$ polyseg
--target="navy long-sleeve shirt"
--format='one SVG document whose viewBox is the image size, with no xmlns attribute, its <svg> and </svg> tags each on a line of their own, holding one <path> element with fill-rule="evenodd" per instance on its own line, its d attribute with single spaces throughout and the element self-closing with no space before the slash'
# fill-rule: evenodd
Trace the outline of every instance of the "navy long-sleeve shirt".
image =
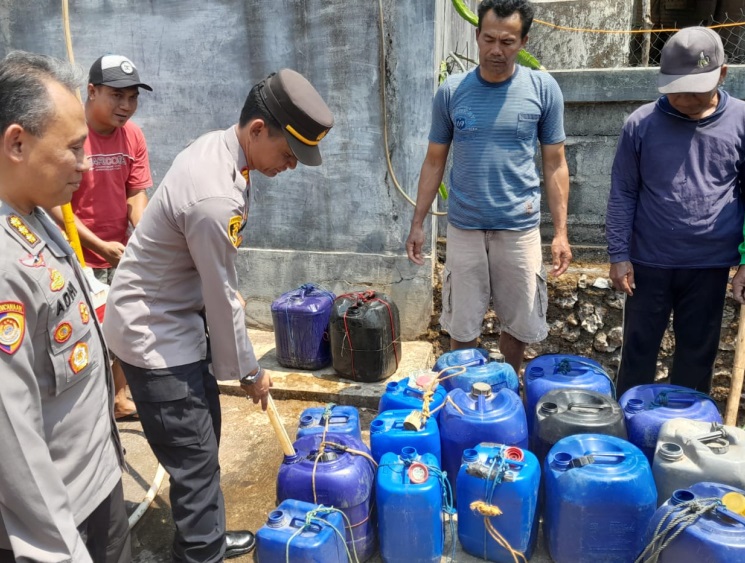
<svg viewBox="0 0 745 563">
<path fill-rule="evenodd" d="M 745 175 L 745 102 L 732 98 L 720 89 L 718 106 L 714 113 L 701 120 L 692 120 L 674 109 L 665 96 L 634 111 L 625 122 L 619 141 L 612 170 L 611 187 L 606 216 L 606 235 L 611 263 L 626 261 L 660 268 L 707 268 L 732 266 L 740 262 L 738 246 L 743 240 L 744 207 L 740 188 Z"/>
</svg>

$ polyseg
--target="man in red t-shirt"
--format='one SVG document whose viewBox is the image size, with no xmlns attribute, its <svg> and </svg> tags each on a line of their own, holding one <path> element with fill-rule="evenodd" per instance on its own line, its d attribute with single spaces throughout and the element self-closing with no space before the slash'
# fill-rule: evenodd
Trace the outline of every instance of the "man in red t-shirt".
<svg viewBox="0 0 745 563">
<path fill-rule="evenodd" d="M 84 148 L 91 161 L 91 169 L 83 175 L 83 179 L 71 202 L 75 216 L 75 222 L 83 248 L 86 265 L 90 266 L 99 281 L 110 284 L 128 239 L 130 229 L 137 226 L 148 200 L 146 191 L 152 184 L 146 141 L 141 129 L 129 120 L 138 108 L 139 87 L 152 92 L 151 87 L 140 81 L 137 69 L 128 58 L 117 55 L 106 55 L 96 60 L 90 68 L 85 111 L 89 132 Z M 113 369 L 116 395 L 115 400 L 115 415 L 118 420 L 136 415 L 135 404 L 126 396 L 126 381 L 118 360 L 114 359 Z M 51 213 L 62 226 L 61 208 L 54 208 Z"/>
</svg>

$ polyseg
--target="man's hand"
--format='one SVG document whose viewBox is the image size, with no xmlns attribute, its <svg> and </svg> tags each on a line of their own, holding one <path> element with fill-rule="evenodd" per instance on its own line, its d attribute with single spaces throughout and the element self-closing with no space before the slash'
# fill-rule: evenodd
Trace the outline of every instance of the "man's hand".
<svg viewBox="0 0 745 563">
<path fill-rule="evenodd" d="M 245 309 L 246 305 L 246 304 L 245 300 L 242 295 L 239 291 L 236 291 L 235 296 L 236 294 L 236 298 L 239 302 L 242 308 Z"/>
<path fill-rule="evenodd" d="M 567 236 L 565 234 L 554 236 L 551 247 L 553 268 L 550 273 L 554 276 L 559 276 L 565 272 L 572 260 L 572 253 Z"/>
<path fill-rule="evenodd" d="M 109 242 L 104 242 L 100 249 L 95 250 L 113 267 L 117 267 L 121 259 L 125 249 L 125 246 L 119 242 L 115 241 L 107 241 Z"/>
<path fill-rule="evenodd" d="M 269 391 L 273 384 L 270 375 L 262 368 L 260 367 L 261 373 L 253 384 L 247 385 L 241 383 L 241 387 L 252 400 L 254 404 L 261 402 L 261 407 L 264 412 L 267 408 Z"/>
<path fill-rule="evenodd" d="M 741 304 L 745 304 L 745 265 L 740 265 L 732 281 L 733 296 L 736 301 Z"/>
<path fill-rule="evenodd" d="M 412 225 L 409 235 L 406 242 L 406 249 L 409 260 L 420 266 L 424 264 L 424 260 L 422 256 L 422 249 L 424 241 L 424 232 L 421 226 Z"/>
<path fill-rule="evenodd" d="M 629 261 L 623 261 L 621 262 L 611 264 L 609 275 L 613 284 L 614 289 L 618 291 L 622 291 L 631 297 L 635 288 L 633 264 Z M 743 273 L 743 278 L 745 278 L 745 273 Z"/>
</svg>

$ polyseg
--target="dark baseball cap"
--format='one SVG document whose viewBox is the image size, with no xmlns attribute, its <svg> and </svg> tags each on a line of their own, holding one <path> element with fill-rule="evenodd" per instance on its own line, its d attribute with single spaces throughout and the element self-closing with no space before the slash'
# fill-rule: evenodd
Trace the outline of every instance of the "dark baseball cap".
<svg viewBox="0 0 745 563">
<path fill-rule="evenodd" d="M 682 29 L 673 35 L 666 43 L 661 52 L 660 73 L 658 77 L 658 89 L 663 94 L 686 93 L 703 93 L 710 92 L 716 88 L 719 81 L 721 67 L 724 63 L 724 50 L 720 36 L 714 31 L 704 27 L 696 26 Z"/>
<path fill-rule="evenodd" d="M 140 87 L 152 92 L 152 87 L 140 81 L 138 72 L 131 60 L 123 56 L 117 55 L 105 55 L 96 60 L 90 68 L 89 77 L 89 83 L 95 85 L 105 85 L 114 88 L 124 88 L 134 86 Z"/>
<path fill-rule="evenodd" d="M 283 69 L 268 76 L 260 86 L 260 93 L 267 108 L 273 117 L 280 123 L 282 131 L 298 161 L 309 166 L 318 166 L 323 162 L 318 145 L 334 124 L 333 115 L 320 95 L 305 77 L 292 69 Z"/>
</svg>

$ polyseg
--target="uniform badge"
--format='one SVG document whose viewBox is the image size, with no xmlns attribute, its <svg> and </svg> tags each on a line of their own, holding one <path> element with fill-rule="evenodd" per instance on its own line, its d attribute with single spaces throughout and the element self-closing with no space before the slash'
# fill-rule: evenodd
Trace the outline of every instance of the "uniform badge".
<svg viewBox="0 0 745 563">
<path fill-rule="evenodd" d="M 84 324 L 88 324 L 88 323 L 90 319 L 90 312 L 88 307 L 86 303 L 80 302 L 79 305 L 79 311 L 81 319 Z"/>
<path fill-rule="evenodd" d="M 45 261 L 43 256 L 40 252 L 38 255 L 29 254 L 28 253 L 26 257 L 19 259 L 20 263 L 25 266 L 33 268 L 44 267 L 46 266 Z"/>
<path fill-rule="evenodd" d="M 58 343 L 63 343 L 67 341 L 71 337 L 72 333 L 72 325 L 68 322 L 62 322 L 56 327 L 54 334 L 54 340 Z"/>
<path fill-rule="evenodd" d="M 38 244 L 39 244 L 40 240 L 36 234 L 31 231 L 21 218 L 16 215 L 9 215 L 7 220 L 11 228 L 20 234 L 27 242 L 32 248 Z"/>
<path fill-rule="evenodd" d="M 77 374 L 89 364 L 89 354 L 88 345 L 83 342 L 79 342 L 74 346 L 69 359 L 69 363 L 74 373 Z"/>
<path fill-rule="evenodd" d="M 62 275 L 59 271 L 53 268 L 49 268 L 50 280 L 50 289 L 55 292 L 59 291 L 64 287 L 65 283 L 64 277 Z"/>
<path fill-rule="evenodd" d="M 241 235 L 239 234 L 241 230 L 243 219 L 241 216 L 234 216 L 230 218 L 228 225 L 228 235 L 232 244 L 237 248 L 239 247 L 243 239 Z"/>
<path fill-rule="evenodd" d="M 22 342 L 25 332 L 25 319 L 24 304 L 17 302 L 9 302 L 0 302 L 0 350 L 11 355 L 16 352 Z"/>
</svg>

